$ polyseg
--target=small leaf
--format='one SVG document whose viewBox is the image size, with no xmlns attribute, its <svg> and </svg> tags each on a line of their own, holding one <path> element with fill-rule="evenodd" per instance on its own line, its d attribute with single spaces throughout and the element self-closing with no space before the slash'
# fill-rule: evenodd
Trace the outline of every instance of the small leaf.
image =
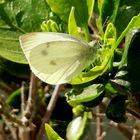
<svg viewBox="0 0 140 140">
<path fill-rule="evenodd" d="M 20 109 L 21 97 L 21 93 L 20 89 L 17 89 L 17 90 L 10 94 L 10 96 L 8 96 L 7 100 L 6 98 L 6 103 L 13 107 L 17 109 Z"/>
<path fill-rule="evenodd" d="M 114 46 L 116 42 L 116 30 L 113 24 L 111 23 L 109 23 L 106 29 L 106 31 L 104 37 L 104 43 L 105 45 L 109 43 L 111 44 L 111 46 Z M 112 48 L 113 48 L 114 47 L 112 47 Z"/>
<path fill-rule="evenodd" d="M 131 28 L 140 28 L 140 23 L 139 25 L 140 21 L 140 14 L 138 14 L 138 15 L 133 17 L 127 26 L 123 31 L 119 37 L 118 38 L 116 43 L 116 47 L 118 47 L 118 46 L 122 40 L 124 38 Z"/>
<path fill-rule="evenodd" d="M 85 113 L 81 116 L 79 116 L 72 120 L 68 126 L 67 130 L 67 134 L 66 135 L 67 140 L 81 140 L 81 139 L 85 134 L 86 129 L 87 131 L 88 123 L 91 118 L 88 118 L 92 115 L 91 114 L 90 112 L 83 112 Z"/>
<path fill-rule="evenodd" d="M 16 90 L 9 95 L 6 100 L 6 103 L 15 109 L 20 109 L 21 107 L 21 89 L 20 88 Z M 25 91 L 29 90 L 26 88 L 25 88 Z M 25 96 L 27 95 L 27 92 L 25 92 Z"/>
<path fill-rule="evenodd" d="M 122 122 L 126 122 L 127 117 L 125 116 L 126 104 L 127 97 L 123 95 L 119 95 L 117 96 L 112 99 L 107 107 L 106 112 L 106 116 L 110 119 L 118 123 Z"/>
<path fill-rule="evenodd" d="M 48 20 L 47 21 L 42 23 L 41 26 L 42 31 L 47 32 L 59 32 L 60 30 L 60 29 L 56 22 L 50 19 Z"/>
<path fill-rule="evenodd" d="M 95 0 L 85 0 L 87 1 L 88 13 L 88 22 L 90 22 L 93 12 L 94 4 Z"/>
<path fill-rule="evenodd" d="M 99 96 L 103 93 L 104 89 L 104 86 L 101 84 L 94 84 L 90 86 L 85 88 L 80 94 L 76 94 L 78 93 L 75 91 L 69 92 L 66 94 L 67 100 L 68 103 L 72 106 L 74 106 L 80 104 L 80 103 L 84 105 L 88 105 L 89 107 L 89 105 L 93 107 L 94 106 L 95 106 L 101 102 L 102 98 L 104 97 L 103 96 Z M 99 101 L 99 97 L 102 97 L 100 100 Z M 89 102 L 90 102 L 90 104 L 86 103 Z"/>
<path fill-rule="evenodd" d="M 130 83 L 130 86 L 129 86 L 133 92 L 138 92 L 140 89 L 139 84 L 140 86 L 140 78 L 139 80 L 140 74 L 140 63 L 139 65 L 140 57 L 140 29 L 136 28 L 132 28 L 129 32 L 126 37 L 126 45 L 122 59 L 120 64 L 120 68 L 122 68 L 125 64 L 127 67 L 127 79 Z"/>
<path fill-rule="evenodd" d="M 63 140 L 51 127 L 50 125 L 46 123 L 45 125 L 45 129 L 47 134 L 48 140 Z"/>
<path fill-rule="evenodd" d="M 69 34 L 79 37 L 79 38 L 83 38 L 84 39 L 81 33 L 80 32 L 80 27 L 78 27 L 76 22 L 74 12 L 75 12 L 75 8 L 73 7 L 72 6 L 71 11 L 69 16 L 68 25 L 68 30 Z"/>
<path fill-rule="evenodd" d="M 117 93 L 117 92 L 111 84 L 111 83 L 108 82 L 105 86 L 105 95 L 108 96 L 112 95 Z"/>
</svg>

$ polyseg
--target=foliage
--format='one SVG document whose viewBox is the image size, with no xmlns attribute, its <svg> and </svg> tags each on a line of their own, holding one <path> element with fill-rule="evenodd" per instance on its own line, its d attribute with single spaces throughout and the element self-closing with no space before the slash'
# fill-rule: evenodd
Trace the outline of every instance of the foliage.
<svg viewBox="0 0 140 140">
<path fill-rule="evenodd" d="M 29 32 L 41 31 L 46 32 L 64 32 L 80 38 L 86 41 L 91 45 L 93 40 L 98 40 L 98 45 L 96 46 L 98 50 L 95 54 L 96 58 L 91 66 L 82 71 L 78 76 L 73 78 L 67 85 L 71 84 L 71 88 L 65 95 L 68 103 L 73 109 L 74 119 L 69 124 L 67 128 L 66 136 L 68 140 L 78 140 L 86 136 L 87 130 L 92 119 L 92 115 L 91 112 L 93 108 L 101 103 L 104 97 L 108 97 L 111 102 L 107 105 L 106 116 L 111 120 L 118 122 L 126 122 L 127 119 L 125 113 L 129 110 L 132 114 L 140 117 L 140 111 L 133 100 L 135 98 L 136 102 L 140 103 L 140 99 L 136 97 L 140 94 L 140 54 L 140 8 L 139 10 L 140 1 L 138 0 L 133 1 L 125 0 L 124 1 L 118 0 L 113 0 L 111 4 L 109 0 L 99 0 L 96 2 L 93 0 L 53 0 L 39 1 L 35 0 L 31 1 L 21 0 L 6 0 L 0 2 L 0 51 L 1 61 L 0 74 L 2 75 L 6 70 L 6 74 L 11 75 L 17 78 L 17 81 L 13 81 L 18 83 L 24 80 L 29 80 L 29 68 L 27 62 L 19 45 L 18 39 L 20 35 Z M 11 90 L 11 86 L 8 85 L 9 79 L 8 80 L 1 76 L 0 83 L 1 86 L 5 87 L 11 94 L 7 99 L 6 104 L 12 105 L 19 98 L 20 94 L 19 89 Z M 47 123 L 45 126 L 47 135 L 50 140 L 56 139 L 60 140 L 62 139 Z M 98 15 L 96 23 L 99 34 L 95 34 L 89 30 L 89 23 L 96 14 Z M 135 114 L 131 109 L 135 106 L 137 111 L 134 110 Z M 75 130 L 75 122 L 77 126 L 77 130 Z M 92 38 L 91 34 L 94 34 L 94 39 Z M 96 7 L 98 7 L 98 11 L 95 11 Z M 26 70 L 26 71 L 19 70 L 21 69 Z M 122 109 L 119 109 L 121 105 Z"/>
</svg>

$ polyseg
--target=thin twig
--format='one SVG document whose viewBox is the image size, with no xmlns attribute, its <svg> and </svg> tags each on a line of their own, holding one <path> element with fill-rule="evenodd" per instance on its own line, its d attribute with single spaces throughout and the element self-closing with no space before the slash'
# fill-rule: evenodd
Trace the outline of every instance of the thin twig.
<svg viewBox="0 0 140 140">
<path fill-rule="evenodd" d="M 138 119 L 137 119 L 134 124 L 133 127 L 133 133 L 132 140 L 139 140 L 140 138 L 140 120 Z"/>
<path fill-rule="evenodd" d="M 124 125 L 126 124 L 120 123 L 116 123 L 112 121 L 111 120 L 110 125 L 111 125 L 117 128 L 118 128 L 119 131 L 130 140 L 132 139 L 132 134 L 133 136 L 132 132 L 129 131 L 128 126 Z"/>
<path fill-rule="evenodd" d="M 20 140 L 26 140 L 24 139 L 28 140 L 32 139 L 31 137 L 31 133 L 34 133 L 35 131 L 35 126 L 32 121 L 35 110 L 35 106 L 36 98 L 37 88 L 38 78 L 32 73 L 31 72 L 31 77 L 29 91 L 27 102 L 27 105 L 25 106 L 23 102 L 22 104 L 22 109 L 23 111 L 21 120 L 23 125 L 24 126 L 19 127 L 18 133 L 19 131 L 19 136 Z M 24 103 L 24 98 L 23 96 L 22 98 L 22 103 L 23 101 Z M 22 90 L 23 93 L 22 93 L 24 97 L 24 88 L 23 90 L 22 88 L 23 92 Z"/>
<path fill-rule="evenodd" d="M 12 123 L 10 119 L 10 122 L 9 119 L 8 119 L 3 115 L 1 115 L 3 120 L 4 120 L 4 121 L 6 125 L 10 131 L 13 138 L 13 139 L 17 139 L 17 137 L 16 132 L 17 128 L 13 126 L 13 121 Z M 18 126 L 20 126 L 19 124 Z"/>
<path fill-rule="evenodd" d="M 108 126 L 102 133 L 100 137 L 100 140 L 103 140 L 104 138 L 107 134 L 111 128 L 113 126 Z"/>
<path fill-rule="evenodd" d="M 111 121 L 110 125 L 115 127 L 125 136 L 130 140 L 131 140 L 132 136 L 132 133 L 130 132 L 128 127 L 124 124 L 120 123 L 116 123 L 112 121 Z M 102 103 L 101 105 L 100 105 L 103 111 L 104 112 L 106 108 L 106 105 Z M 97 114 L 98 114 L 98 113 L 97 112 Z"/>
<path fill-rule="evenodd" d="M 32 72 L 31 76 L 30 85 L 28 98 L 26 107 L 24 112 L 24 116 L 23 117 L 25 116 L 26 117 L 29 119 L 31 118 L 31 112 L 33 112 L 34 111 L 33 106 L 34 108 L 36 94 L 37 88 L 38 79 Z"/>
<path fill-rule="evenodd" d="M 5 95 L 3 96 L 8 96 L 10 92 L 11 94 L 12 90 L 12 89 L 5 84 L 6 85 L 2 84 L 0 86 L 0 90 L 1 94 Z"/>
<path fill-rule="evenodd" d="M 22 125 L 22 123 L 21 122 L 15 114 L 12 114 L 12 109 L 8 106 L 10 105 L 8 105 L 4 102 L 3 97 L 0 96 L 0 115 L 6 119 L 10 122 L 14 123 L 18 125 Z"/>
<path fill-rule="evenodd" d="M 100 140 L 101 132 L 101 118 L 100 117 L 96 117 L 96 140 Z M 100 112 L 100 108 L 101 107 L 97 106 L 96 111 L 97 114 L 101 113 Z"/>
<path fill-rule="evenodd" d="M 21 114 L 23 115 L 25 108 L 25 82 L 22 82 L 21 91 Z"/>
<path fill-rule="evenodd" d="M 37 140 L 41 140 L 43 136 L 45 130 L 44 125 L 44 124 L 48 122 L 51 116 L 56 104 L 56 102 L 58 98 L 60 93 L 61 85 L 57 85 L 56 87 L 55 85 L 55 88 L 53 92 L 52 96 L 48 105 L 47 108 L 46 112 L 43 118 L 42 123 L 40 127 L 40 129 L 37 136 Z"/>
</svg>

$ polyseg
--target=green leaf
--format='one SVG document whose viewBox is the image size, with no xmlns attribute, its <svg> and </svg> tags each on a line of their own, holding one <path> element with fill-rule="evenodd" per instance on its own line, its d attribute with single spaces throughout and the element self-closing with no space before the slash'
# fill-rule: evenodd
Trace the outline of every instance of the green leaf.
<svg viewBox="0 0 140 140">
<path fill-rule="evenodd" d="M 104 37 L 104 42 L 105 46 L 107 44 L 114 46 L 116 42 L 116 30 L 113 24 L 111 23 L 109 23 L 106 29 L 106 31 Z"/>
<path fill-rule="evenodd" d="M 105 86 L 105 95 L 108 96 L 113 95 L 117 93 L 117 89 L 116 91 L 110 82 L 108 82 Z"/>
<path fill-rule="evenodd" d="M 130 88 L 131 87 L 132 92 L 139 92 L 140 90 L 140 65 L 139 61 L 140 63 L 140 28 L 139 30 L 137 29 L 134 30 L 130 33 L 133 34 L 133 37 L 128 39 L 132 40 L 131 41 L 131 42 L 129 41 L 127 42 L 130 42 L 129 46 L 129 48 L 127 58 L 128 75 L 128 78 L 131 84 Z M 127 36 L 129 37 L 129 35 Z"/>
<path fill-rule="evenodd" d="M 75 116 L 80 116 L 82 113 L 83 115 L 83 113 L 86 109 L 85 110 L 85 106 L 81 105 L 75 105 L 77 106 L 73 107 L 72 111 Z"/>
<path fill-rule="evenodd" d="M 1 4 L 5 3 L 5 0 L 1 0 L 0 3 Z"/>
<path fill-rule="evenodd" d="M 18 36 L 21 34 L 18 32 L 16 32 L 8 30 L 4 30 L 0 29 L 1 34 L 0 39 L 0 56 L 6 59 L 10 60 L 14 62 L 20 63 L 24 63 L 26 64 L 27 62 L 25 57 L 19 45 Z"/>
<path fill-rule="evenodd" d="M 123 38 L 124 38 L 131 28 L 140 28 L 140 14 L 138 14 L 138 15 L 133 17 L 125 29 L 121 34 L 117 40 L 116 45 L 116 47 L 119 45 Z"/>
<path fill-rule="evenodd" d="M 90 118 L 91 114 L 90 112 L 84 112 L 83 116 L 79 116 L 72 120 L 68 126 L 67 131 L 67 132 L 66 136 L 67 140 L 81 140 L 81 139 L 85 134 L 86 129 L 87 131 L 87 125 L 90 119 L 89 116 Z"/>
<path fill-rule="evenodd" d="M 92 85 L 87 87 L 80 93 L 77 92 L 81 90 L 78 89 L 78 91 L 74 90 L 72 92 L 68 92 L 66 95 L 67 99 L 67 101 L 70 105 L 74 107 L 75 106 L 81 103 L 81 104 L 86 105 L 88 105 L 89 107 L 89 104 L 86 104 L 87 101 L 87 103 L 91 102 L 90 103 L 90 107 L 96 106 L 100 101 L 101 103 L 102 98 L 99 101 L 98 97 L 102 97 L 100 96 L 102 94 L 104 90 L 104 86 L 101 84 L 94 84 Z"/>
<path fill-rule="evenodd" d="M 139 9 L 140 1 L 138 0 L 133 1 L 127 0 L 113 0 L 111 3 L 110 0 L 100 0 L 102 1 L 98 1 L 98 6 L 100 15 L 98 20 L 99 28 L 101 31 L 101 33 L 103 33 L 103 29 L 106 22 L 112 22 L 116 28 L 117 32 L 117 36 L 118 38 L 121 34 L 133 17 L 140 13 L 140 7 Z"/>
<path fill-rule="evenodd" d="M 127 68 L 127 79 L 130 83 L 130 86 L 129 86 L 133 92 L 137 92 L 140 91 L 140 86 L 139 88 L 140 82 L 140 78 L 139 80 L 140 74 L 140 63 L 139 65 L 140 57 L 140 29 L 136 28 L 132 28 L 129 32 L 126 37 L 126 44 L 124 52 L 122 59 L 120 63 L 120 67 L 118 68 L 123 68 L 126 64 Z"/>
<path fill-rule="evenodd" d="M 88 24 L 90 22 L 93 12 L 94 4 L 95 0 L 85 0 L 87 1 L 88 13 Z"/>
<path fill-rule="evenodd" d="M 50 125 L 46 123 L 45 126 L 46 133 L 48 138 L 48 140 L 63 140 L 51 127 Z"/>
<path fill-rule="evenodd" d="M 95 0 L 73 0 L 69 1 L 65 0 L 47 0 L 47 2 L 49 5 L 52 11 L 59 16 L 61 20 L 67 23 L 68 21 L 70 12 L 72 7 L 75 7 L 75 17 L 77 25 L 83 28 L 85 33 L 86 40 L 88 41 L 90 40 L 90 36 L 88 28 L 88 23 L 91 17 L 91 11 L 93 11 L 94 1 Z"/>
<path fill-rule="evenodd" d="M 95 67 L 94 67 L 90 70 L 88 72 L 84 72 L 80 73 L 77 77 L 70 81 L 70 83 L 74 85 L 75 84 L 80 84 L 88 82 L 95 79 L 99 76 L 103 75 L 110 67 L 112 64 L 112 59 L 114 54 L 114 50 L 116 46 L 115 47 L 116 39 L 116 30 L 112 23 L 109 23 L 105 33 L 104 39 L 105 41 L 105 43 L 100 50 L 99 48 L 97 52 L 97 53 L 92 55 L 97 55 L 95 56 L 97 60 L 97 64 L 95 64 Z M 94 44 L 96 45 L 92 47 L 100 46 L 98 45 L 100 44 Z"/>
<path fill-rule="evenodd" d="M 127 59 L 129 48 L 131 45 L 131 44 L 134 40 L 136 36 L 139 32 L 139 29 L 135 28 L 132 28 L 128 33 L 126 36 L 126 40 L 125 43 L 126 41 L 125 45 L 125 49 L 120 63 L 119 69 L 120 69 L 125 65 L 127 64 Z M 136 49 L 135 51 L 137 51 Z"/>
<path fill-rule="evenodd" d="M 45 21 L 41 24 L 41 28 L 43 32 L 60 32 L 60 29 L 58 24 L 54 21 L 50 19 L 48 20 L 45 22 Z"/>
<path fill-rule="evenodd" d="M 69 15 L 71 8 L 70 2 L 66 0 L 46 0 L 52 11 L 58 15 L 62 21 L 66 22 L 67 23 Z"/>
<path fill-rule="evenodd" d="M 125 115 L 126 105 L 126 103 L 127 97 L 123 95 L 120 95 L 116 96 L 112 99 L 107 107 L 106 112 L 106 116 L 110 119 L 118 123 L 122 122 L 126 122 L 127 118 Z"/>
<path fill-rule="evenodd" d="M 32 1 L 32 2 L 24 0 L 10 0 L 12 1 L 8 1 L 3 4 L 0 5 L 0 33 L 1 31 L 0 40 L 0 54 L 3 58 L 19 63 L 27 63 L 27 62 L 19 45 L 19 43 L 18 39 L 20 35 L 26 32 L 37 31 L 41 30 L 40 29 L 40 25 L 45 18 L 47 17 L 48 13 L 48 9 L 46 3 L 42 0 L 39 1 L 37 0 Z"/>
<path fill-rule="evenodd" d="M 9 75 L 14 76 L 20 78 L 25 78 L 23 79 L 27 78 L 25 79 L 29 78 L 30 73 L 30 69 L 28 65 L 18 63 L 12 62 L 8 60 L 0 58 L 0 63 L 1 69 L 9 74 Z M 8 78 L 8 75 L 7 76 Z"/>
<path fill-rule="evenodd" d="M 121 34 L 126 28 L 134 16 L 137 16 L 140 12 L 140 7 L 139 9 L 140 1 L 138 0 L 133 1 L 127 0 L 123 0 L 125 1 L 120 0 L 120 4 L 118 6 L 118 11 L 116 17 L 115 22 L 114 24 L 117 30 L 117 37 L 121 35 Z M 122 21 L 124 22 L 121 22 Z"/>
<path fill-rule="evenodd" d="M 100 15 L 98 20 L 97 20 L 99 32 L 102 33 L 103 36 L 104 32 L 103 30 L 105 25 L 106 27 L 107 23 L 111 22 L 114 23 L 116 16 L 120 0 L 114 0 L 111 2 L 108 0 L 101 0 L 99 1 L 98 2 L 99 13 Z"/>
<path fill-rule="evenodd" d="M 91 17 L 94 5 L 94 0 L 73 0 L 69 1 L 65 0 L 47 0 L 47 2 L 49 5 L 52 11 L 58 15 L 61 19 L 62 20 L 66 22 L 68 22 L 69 13 L 70 13 L 72 7 L 75 7 L 75 14 L 77 22 L 79 25 L 87 23 Z"/>
<path fill-rule="evenodd" d="M 68 25 L 68 30 L 69 34 L 70 34 L 77 37 L 81 38 L 85 39 L 84 38 L 80 32 L 80 27 L 78 27 L 76 21 L 74 13 L 75 12 L 75 8 L 73 7 L 72 6 L 71 11 L 69 16 Z"/>
<path fill-rule="evenodd" d="M 6 100 L 6 103 L 13 107 L 17 109 L 20 109 L 21 101 L 21 89 L 17 89 L 17 90 L 11 93 Z"/>
<path fill-rule="evenodd" d="M 128 80 L 128 72 L 126 67 L 123 68 L 123 69 L 117 72 L 114 78 L 114 79 L 109 80 L 111 81 L 111 82 L 114 86 L 115 87 L 117 88 L 115 89 L 120 89 L 117 87 L 121 87 L 121 90 L 125 89 L 125 90 L 129 88 L 130 88 L 130 82 Z"/>
</svg>

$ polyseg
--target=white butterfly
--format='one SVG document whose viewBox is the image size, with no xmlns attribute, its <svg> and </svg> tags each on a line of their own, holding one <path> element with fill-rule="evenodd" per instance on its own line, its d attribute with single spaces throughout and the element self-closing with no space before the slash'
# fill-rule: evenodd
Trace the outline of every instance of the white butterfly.
<svg viewBox="0 0 140 140">
<path fill-rule="evenodd" d="M 24 35 L 20 36 L 20 39 L 19 37 L 21 47 L 26 57 L 32 71 L 35 75 L 43 81 L 50 84 L 60 84 L 65 83 L 71 80 L 81 72 L 82 72 L 87 65 L 90 64 L 94 57 L 94 47 L 92 47 L 86 42 L 80 39 L 67 34 L 62 33 L 46 32 L 35 32 L 33 33 L 28 33 Z"/>
</svg>

